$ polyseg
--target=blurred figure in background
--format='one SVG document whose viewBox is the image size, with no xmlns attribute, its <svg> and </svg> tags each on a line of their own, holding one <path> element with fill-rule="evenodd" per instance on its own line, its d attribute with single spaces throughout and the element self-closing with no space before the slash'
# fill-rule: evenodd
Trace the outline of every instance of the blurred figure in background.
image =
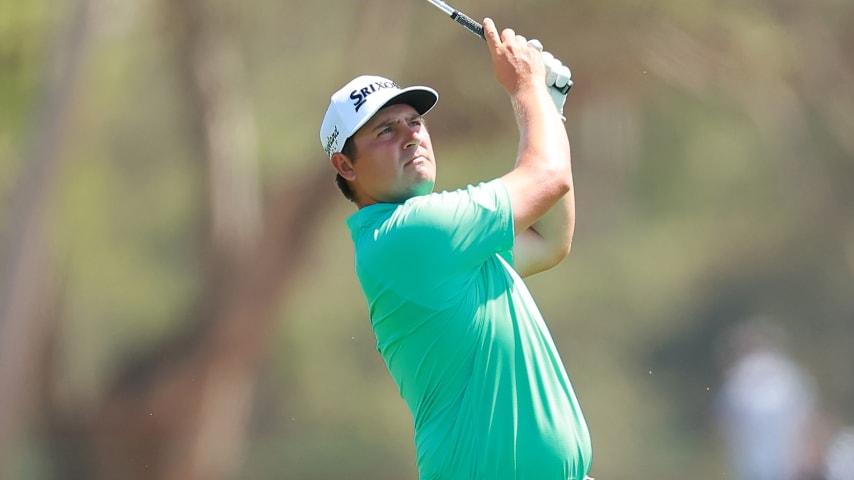
<svg viewBox="0 0 854 480">
<path fill-rule="evenodd" d="M 815 423 L 817 398 L 812 378 L 785 352 L 783 331 L 766 319 L 755 319 L 733 329 L 722 341 L 720 353 L 724 371 L 723 383 L 715 404 L 715 417 L 727 451 L 733 476 L 737 480 L 813 480 L 822 478 Z"/>
<path fill-rule="evenodd" d="M 850 480 L 854 479 L 854 427 L 847 427 L 838 432 L 831 441 L 827 450 L 825 461 L 825 480 Z"/>
</svg>

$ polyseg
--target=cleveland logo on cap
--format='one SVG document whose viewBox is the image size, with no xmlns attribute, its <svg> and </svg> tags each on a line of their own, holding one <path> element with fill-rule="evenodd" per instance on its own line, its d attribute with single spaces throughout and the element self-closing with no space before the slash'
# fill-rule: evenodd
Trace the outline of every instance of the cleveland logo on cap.
<svg viewBox="0 0 854 480">
<path fill-rule="evenodd" d="M 339 135 L 339 130 L 336 124 L 332 133 L 328 137 L 325 144 L 324 149 L 326 151 L 327 155 L 331 157 L 333 148 L 337 146 L 337 142 Z"/>
<path fill-rule="evenodd" d="M 354 102 L 355 111 L 358 112 L 360 108 L 364 105 L 369 95 L 381 89 L 392 88 L 400 89 L 401 87 L 393 81 L 377 81 L 379 82 L 374 82 L 365 87 L 351 92 L 350 97 Z"/>
</svg>

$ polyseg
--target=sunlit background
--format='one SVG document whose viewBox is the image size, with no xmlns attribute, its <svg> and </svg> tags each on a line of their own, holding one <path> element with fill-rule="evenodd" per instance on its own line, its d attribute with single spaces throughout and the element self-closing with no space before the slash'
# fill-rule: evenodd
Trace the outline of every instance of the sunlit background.
<svg viewBox="0 0 854 480">
<path fill-rule="evenodd" d="M 68 0 L 0 0 L 0 478 L 14 480 L 416 479 L 411 419 L 375 348 L 344 219 L 355 210 L 337 191 L 317 134 L 330 94 L 358 74 L 371 73 L 438 89 L 440 104 L 427 117 L 439 163 L 439 190 L 499 177 L 513 166 L 518 136 L 508 96 L 495 80 L 484 43 L 419 0 Z M 587 418 L 594 441 L 593 477 L 606 480 L 852 480 L 854 401 L 854 3 L 846 0 L 791 1 L 631 0 L 453 0 L 450 4 L 477 19 L 487 16 L 543 44 L 572 69 L 575 82 L 565 109 L 572 146 L 578 216 L 573 252 L 563 264 L 528 281 L 557 343 Z"/>
</svg>

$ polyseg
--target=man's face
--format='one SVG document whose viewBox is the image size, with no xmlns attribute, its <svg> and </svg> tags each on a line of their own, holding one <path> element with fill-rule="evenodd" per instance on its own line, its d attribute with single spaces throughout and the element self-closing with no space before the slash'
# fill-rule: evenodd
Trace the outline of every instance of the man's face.
<svg viewBox="0 0 854 480">
<path fill-rule="evenodd" d="M 350 163 L 355 176 L 351 180 L 361 206 L 377 203 L 399 203 L 411 197 L 432 192 L 436 176 L 436 166 L 430 137 L 423 119 L 412 106 L 403 104 L 389 106 L 381 110 L 352 137 L 356 148 L 356 160 Z"/>
</svg>

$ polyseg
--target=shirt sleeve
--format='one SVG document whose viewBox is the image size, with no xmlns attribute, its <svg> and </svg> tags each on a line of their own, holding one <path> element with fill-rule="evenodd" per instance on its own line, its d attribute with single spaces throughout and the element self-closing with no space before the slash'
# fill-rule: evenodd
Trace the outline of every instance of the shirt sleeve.
<svg viewBox="0 0 854 480">
<path fill-rule="evenodd" d="M 396 244 L 408 250 L 407 258 L 411 261 L 413 254 L 424 261 L 409 265 L 430 269 L 440 268 L 446 273 L 461 273 L 477 268 L 492 255 L 501 254 L 508 261 L 512 260 L 510 253 L 515 239 L 512 210 L 509 193 L 503 183 L 499 179 L 454 191 L 437 193 L 410 199 L 396 213 L 390 224 L 395 231 Z"/>
</svg>

